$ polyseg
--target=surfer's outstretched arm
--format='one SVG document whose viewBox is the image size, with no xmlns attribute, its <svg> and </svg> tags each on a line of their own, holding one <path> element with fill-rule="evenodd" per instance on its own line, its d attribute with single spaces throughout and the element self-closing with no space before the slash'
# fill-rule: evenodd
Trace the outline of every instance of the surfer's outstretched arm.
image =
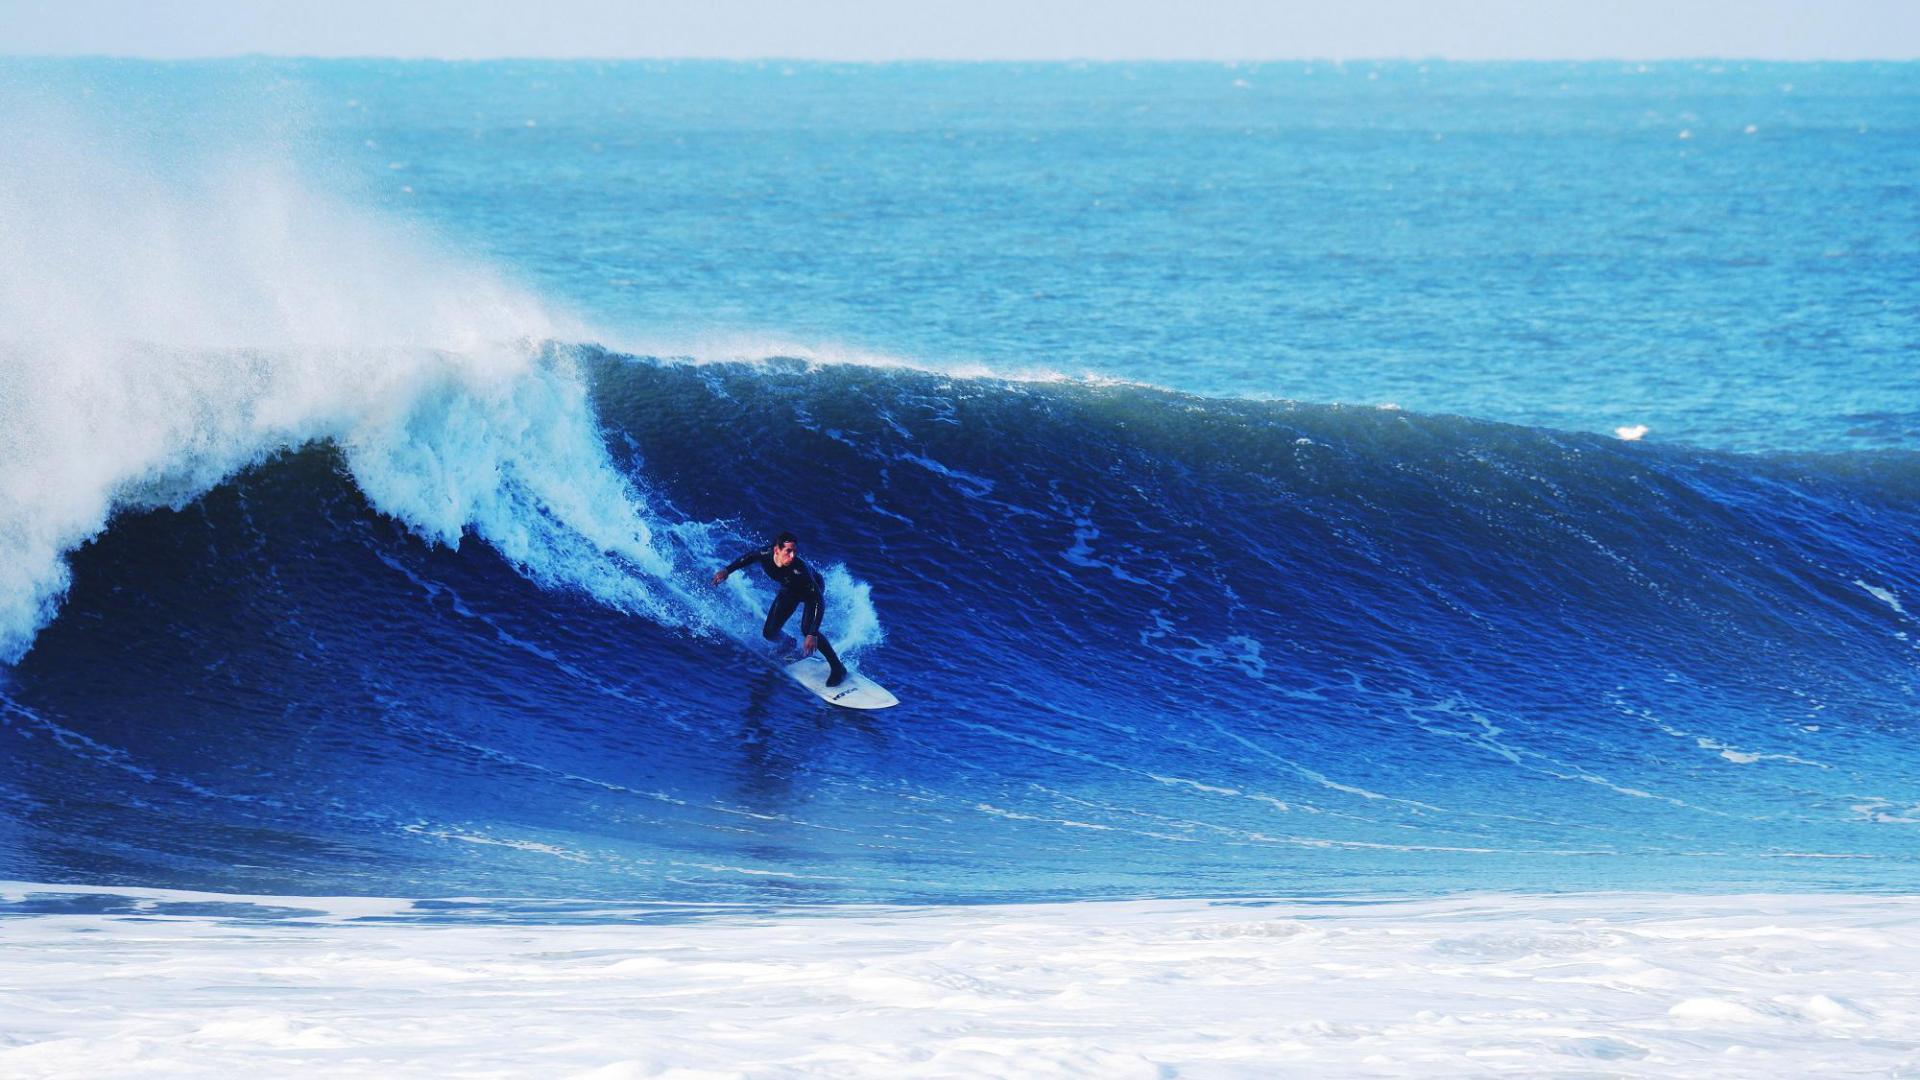
<svg viewBox="0 0 1920 1080">
<path fill-rule="evenodd" d="M 711 580 L 713 585 L 719 585 L 734 572 L 745 568 L 750 565 L 760 557 L 762 552 L 755 550 L 742 555 L 722 569 L 716 572 Z"/>
</svg>

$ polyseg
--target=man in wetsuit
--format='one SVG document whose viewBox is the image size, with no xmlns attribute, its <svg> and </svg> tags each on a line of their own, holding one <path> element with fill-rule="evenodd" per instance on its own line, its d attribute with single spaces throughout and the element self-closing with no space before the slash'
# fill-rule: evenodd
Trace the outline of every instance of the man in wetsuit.
<svg viewBox="0 0 1920 1080">
<path fill-rule="evenodd" d="M 712 585 L 721 585 L 731 573 L 757 563 L 780 588 L 763 626 L 763 637 L 770 641 L 777 640 L 781 629 L 798 605 L 805 604 L 801 627 L 804 638 L 800 654 L 807 657 L 817 648 L 831 666 L 826 686 L 837 686 L 847 678 L 847 672 L 825 635 L 819 631 L 824 609 L 824 583 L 821 575 L 797 556 L 795 534 L 783 531 L 769 548 L 749 551 L 713 575 Z"/>
</svg>

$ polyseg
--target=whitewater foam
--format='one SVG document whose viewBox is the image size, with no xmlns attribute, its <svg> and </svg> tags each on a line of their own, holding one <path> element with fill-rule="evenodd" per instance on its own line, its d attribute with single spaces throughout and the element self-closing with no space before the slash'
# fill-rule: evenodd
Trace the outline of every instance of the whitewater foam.
<svg viewBox="0 0 1920 1080">
<path fill-rule="evenodd" d="M 1907 613 L 1898 595 L 1889 589 L 1871 584 L 1856 578 L 1853 583 L 1884 604 L 1897 614 L 1906 615 Z"/>
<path fill-rule="evenodd" d="M 1360 904 L 1283 901 L 1159 901 L 914 909 L 760 910 L 717 906 L 553 905 L 553 916 L 573 925 L 543 925 L 540 903 L 251 897 L 3 884 L 8 944 L 0 980 L 12 986 L 0 1070 L 21 1078 L 196 1071 L 384 1076 L 571 1075 L 1005 1076 L 1484 1075 L 1490 1070 L 1536 1076 L 1792 1076 L 1823 1072 L 1901 1075 L 1920 1064 L 1920 1001 L 1907 974 L 1920 943 L 1914 900 L 1871 896 L 1486 895 Z"/>
</svg>

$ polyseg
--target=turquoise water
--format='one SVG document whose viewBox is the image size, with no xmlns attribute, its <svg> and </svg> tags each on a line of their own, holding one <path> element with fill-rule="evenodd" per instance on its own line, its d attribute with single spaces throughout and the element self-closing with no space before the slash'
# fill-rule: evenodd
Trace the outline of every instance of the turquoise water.
<svg viewBox="0 0 1920 1080">
<path fill-rule="evenodd" d="M 394 208 L 426 217 L 607 324 L 647 332 L 746 331 L 921 360 L 1096 373 L 1202 393 L 1380 404 L 1585 431 L 1645 423 L 1652 438 L 1743 450 L 1920 448 L 1920 65 L 1647 64 L 793 66 L 713 64 L 334 65 L 303 68 L 317 128 Z"/>
<path fill-rule="evenodd" d="M 125 141 L 151 140 L 155 159 L 205 165 L 204 148 L 300 157 L 341 187 L 487 253 L 600 328 L 687 343 L 737 336 L 939 362 L 1110 375 L 1201 393 L 1379 404 L 1588 431 L 1645 423 L 1654 437 L 1740 450 L 1837 450 L 1920 446 L 1920 307 L 1920 64 L 1717 64 L 886 64 L 255 61 L 165 65 L 101 61 L 13 61 L 20 93 L 81 109 Z"/>
</svg>

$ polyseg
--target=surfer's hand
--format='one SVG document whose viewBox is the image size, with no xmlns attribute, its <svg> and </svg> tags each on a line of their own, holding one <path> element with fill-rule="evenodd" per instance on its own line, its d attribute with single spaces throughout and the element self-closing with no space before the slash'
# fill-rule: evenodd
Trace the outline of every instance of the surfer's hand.
<svg viewBox="0 0 1920 1080">
<path fill-rule="evenodd" d="M 725 582 L 727 575 L 723 569 L 722 571 L 716 571 L 711 580 L 711 585 L 718 586 Z"/>
<path fill-rule="evenodd" d="M 806 635 L 803 640 L 801 652 L 801 656 L 804 658 L 812 655 L 816 647 L 816 642 L 815 635 Z"/>
</svg>

